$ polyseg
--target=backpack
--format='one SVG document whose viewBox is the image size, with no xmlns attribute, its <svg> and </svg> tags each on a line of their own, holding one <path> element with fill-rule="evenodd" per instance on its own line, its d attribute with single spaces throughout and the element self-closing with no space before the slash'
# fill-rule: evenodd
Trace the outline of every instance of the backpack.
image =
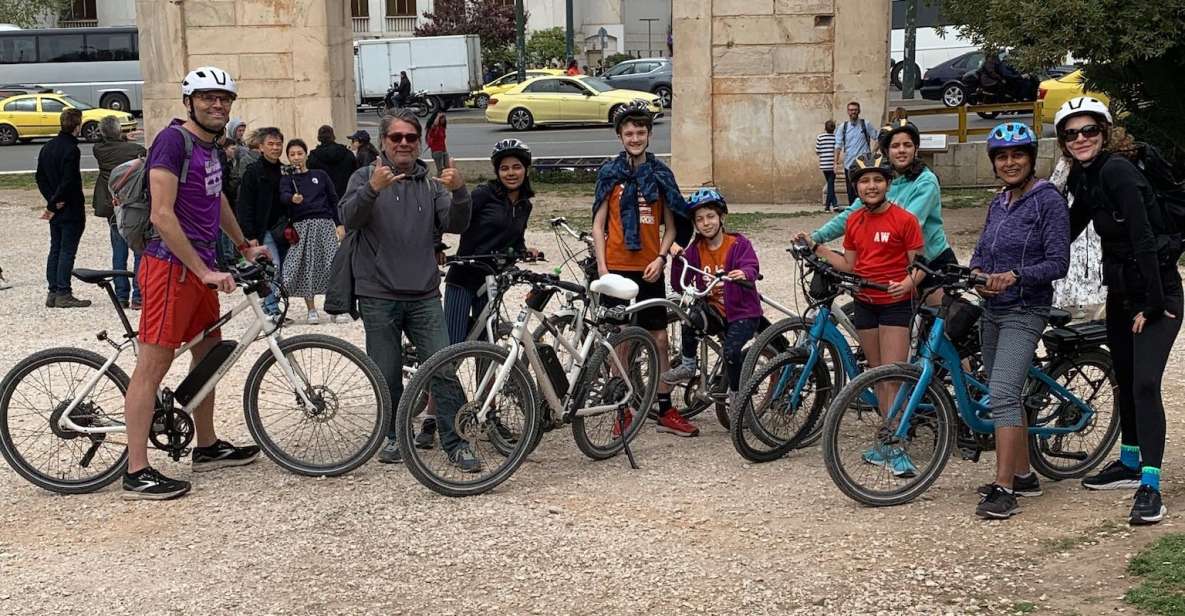
<svg viewBox="0 0 1185 616">
<path fill-rule="evenodd" d="M 114 210 L 117 231 L 135 254 L 141 254 L 150 240 L 157 237 L 150 220 L 150 197 L 148 187 L 148 175 L 145 155 L 121 164 L 112 170 L 108 184 Z M 175 125 L 169 127 L 182 133 L 185 146 L 185 153 L 181 167 L 180 182 L 184 182 L 188 176 L 189 166 L 193 151 L 193 136 L 181 127 Z"/>
<path fill-rule="evenodd" d="M 1156 195 L 1159 207 L 1152 217 L 1152 222 L 1158 234 L 1175 235 L 1185 234 L 1185 180 L 1179 180 L 1178 175 L 1172 165 L 1155 146 L 1147 143 L 1137 142 L 1135 146 L 1136 155 L 1133 162 L 1146 178 Z"/>
<path fill-rule="evenodd" d="M 871 142 L 868 134 L 869 124 L 865 119 L 861 118 L 860 121 L 861 135 L 864 139 L 866 148 L 871 152 Z M 846 130 L 848 126 L 852 125 L 850 121 L 844 121 L 841 125 L 839 133 L 840 135 L 840 149 L 846 150 Z"/>
</svg>

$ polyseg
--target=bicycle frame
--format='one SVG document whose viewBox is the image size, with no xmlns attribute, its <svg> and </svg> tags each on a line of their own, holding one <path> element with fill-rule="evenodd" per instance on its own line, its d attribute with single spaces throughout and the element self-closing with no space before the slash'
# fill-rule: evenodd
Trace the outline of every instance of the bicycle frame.
<svg viewBox="0 0 1185 616">
<path fill-rule="evenodd" d="M 861 372 L 855 355 L 852 351 L 847 340 L 832 319 L 834 312 L 829 301 L 820 304 L 808 333 L 807 344 L 809 348 L 809 356 L 795 379 L 790 402 L 792 408 L 796 408 L 800 404 L 802 392 L 815 366 L 821 359 L 821 342 L 828 342 L 839 354 L 843 369 L 849 378 L 853 378 Z M 785 390 L 794 372 L 788 370 L 783 372 L 773 392 L 773 398 L 779 398 Z M 865 391 L 861 395 L 865 402 L 875 404 L 875 398 L 870 391 Z"/>
<path fill-rule="evenodd" d="M 260 299 L 256 293 L 247 293 L 239 304 L 205 329 L 196 337 L 179 348 L 174 355 L 174 360 L 192 349 L 236 316 L 249 309 L 253 312 L 255 318 L 239 340 L 236 347 L 215 373 L 204 383 L 188 404 L 180 409 L 191 416 L 194 410 L 210 393 L 221 379 L 242 356 L 269 323 L 270 319 L 263 311 Z M 305 405 L 314 406 L 303 387 L 294 385 L 307 380 L 303 374 L 299 375 L 279 347 L 279 327 L 265 337 L 268 346 L 287 379 Z M 124 425 L 92 427 L 79 426 L 69 418 L 76 406 L 84 399 L 84 395 L 75 398 L 61 415 L 59 426 L 63 429 L 88 434 L 112 433 L 127 431 Z M 88 394 L 128 347 L 136 345 L 136 337 L 130 337 L 121 343 L 110 342 L 116 351 L 85 384 L 82 391 Z M 157 405 L 163 404 L 163 389 L 157 391 Z"/>
<path fill-rule="evenodd" d="M 944 320 L 941 314 L 936 316 L 928 342 L 921 350 L 919 362 L 923 371 L 916 386 L 910 391 L 905 387 L 899 388 L 891 407 L 885 414 L 887 422 L 891 423 L 901 414 L 895 434 L 900 439 L 906 438 L 912 416 L 919 405 L 926 389 L 934 377 L 939 366 L 956 369 L 950 370 L 957 408 L 961 419 L 976 433 L 992 433 L 995 427 L 988 404 L 988 387 L 963 371 L 958 351 L 945 335 Z M 1072 425 L 1063 427 L 1028 426 L 1029 435 L 1048 436 L 1078 432 L 1089 423 L 1095 413 L 1094 409 L 1047 375 L 1037 365 L 1029 366 L 1028 376 L 1041 382 L 1053 395 L 1064 403 L 1072 403 L 1081 413 L 1079 420 Z M 984 395 L 974 399 L 968 392 L 968 385 Z M 908 391 L 908 401 L 902 410 L 901 404 Z"/>
</svg>

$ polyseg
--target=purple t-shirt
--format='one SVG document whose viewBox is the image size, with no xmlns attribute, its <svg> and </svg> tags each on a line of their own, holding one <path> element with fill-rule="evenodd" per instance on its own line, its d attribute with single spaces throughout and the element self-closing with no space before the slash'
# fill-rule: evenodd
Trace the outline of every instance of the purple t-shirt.
<svg viewBox="0 0 1185 616">
<path fill-rule="evenodd" d="M 171 126 L 180 126 L 185 122 L 175 118 L 169 126 L 157 134 L 149 150 L 147 161 L 148 169 L 162 168 L 180 177 L 174 210 L 183 231 L 207 266 L 214 268 L 216 260 L 216 243 L 219 235 L 222 191 L 222 167 L 213 145 L 193 136 L 193 148 L 186 178 L 180 178 L 181 170 L 185 157 L 185 137 Z M 173 255 L 159 238 L 151 241 L 146 248 L 146 253 L 158 258 L 168 259 Z"/>
</svg>

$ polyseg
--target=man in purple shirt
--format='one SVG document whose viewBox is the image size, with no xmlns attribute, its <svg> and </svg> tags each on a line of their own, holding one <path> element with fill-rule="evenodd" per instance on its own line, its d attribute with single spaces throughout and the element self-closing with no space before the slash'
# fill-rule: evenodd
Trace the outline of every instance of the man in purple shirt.
<svg viewBox="0 0 1185 616">
<path fill-rule="evenodd" d="M 170 479 L 148 465 L 147 445 L 158 388 L 173 362 L 176 349 L 197 336 L 220 317 L 217 290 L 228 294 L 236 289 L 232 275 L 216 270 L 216 246 L 220 226 L 249 261 L 266 254 L 267 249 L 246 241 L 222 189 L 222 170 L 213 142 L 224 131 L 237 91 L 235 82 L 223 69 L 203 67 L 191 71 L 182 83 L 182 100 L 188 110 L 188 120 L 175 120 L 154 138 L 148 157 L 151 221 L 158 236 L 145 246 L 139 277 L 143 296 L 137 362 L 126 396 L 125 411 L 128 441 L 128 464 L 123 481 L 123 498 L 129 500 L 165 500 L 182 496 L 191 489 L 189 482 Z M 196 444 L 191 457 L 194 472 L 252 463 L 259 456 L 259 447 L 236 447 L 216 437 L 213 421 L 214 395 L 212 391 L 193 411 L 196 428 Z M 221 340 L 217 330 L 191 349 L 194 365 Z"/>
</svg>

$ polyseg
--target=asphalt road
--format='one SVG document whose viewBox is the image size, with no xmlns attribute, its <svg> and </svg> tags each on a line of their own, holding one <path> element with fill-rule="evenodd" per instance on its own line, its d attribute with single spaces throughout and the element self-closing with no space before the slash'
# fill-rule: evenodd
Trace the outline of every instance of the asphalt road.
<svg viewBox="0 0 1185 616">
<path fill-rule="evenodd" d="M 528 143 L 536 157 L 573 156 L 606 156 L 616 154 L 620 149 L 620 143 L 609 126 L 563 127 L 547 127 L 526 131 L 515 131 L 505 125 L 493 125 L 484 121 L 484 112 L 472 109 L 449 111 L 450 124 L 448 134 L 449 151 L 455 158 L 481 158 L 488 157 L 494 143 L 505 138 L 516 137 Z M 20 144 L 0 148 L 0 172 L 35 171 L 38 152 L 46 140 L 40 139 L 28 144 Z M 670 153 L 670 109 L 667 114 L 657 123 L 652 148 L 655 153 Z M 358 112 L 358 127 L 368 131 L 377 142 L 379 120 L 374 110 L 363 110 Z M 91 153 L 91 144 L 81 144 L 81 164 L 83 169 L 96 169 L 97 164 Z M 315 135 L 302 135 L 309 144 L 315 143 Z M 343 139 L 347 133 L 339 130 L 339 137 Z"/>
</svg>

